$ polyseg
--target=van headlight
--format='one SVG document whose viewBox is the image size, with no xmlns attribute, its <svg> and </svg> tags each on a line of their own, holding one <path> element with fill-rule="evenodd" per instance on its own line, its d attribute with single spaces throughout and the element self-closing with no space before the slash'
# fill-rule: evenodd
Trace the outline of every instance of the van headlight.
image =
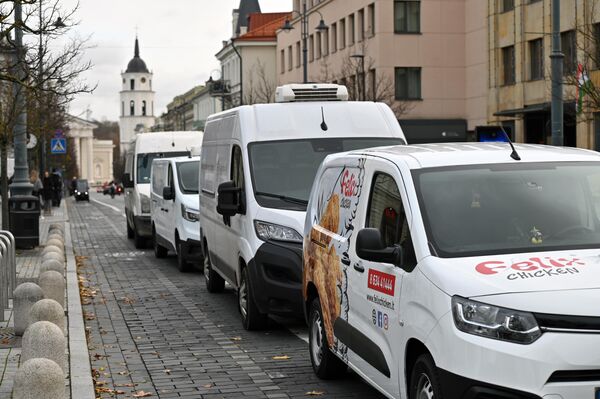
<svg viewBox="0 0 600 399">
<path fill-rule="evenodd" d="M 191 208 L 187 208 L 185 205 L 181 204 L 181 208 L 182 216 L 185 220 L 192 222 L 198 222 L 199 220 L 199 211 L 195 210 Z"/>
<path fill-rule="evenodd" d="M 150 213 L 150 207 L 151 209 L 150 202 L 150 198 L 147 196 L 143 194 L 140 194 L 141 212 L 144 213 Z"/>
<path fill-rule="evenodd" d="M 456 296 L 452 297 L 452 310 L 455 326 L 461 331 L 471 334 L 489 338 L 521 344 L 530 344 L 537 340 L 542 334 L 536 319 L 531 313 L 497 307 L 492 305 L 486 304 Z"/>
<path fill-rule="evenodd" d="M 273 240 L 302 243 L 302 237 L 297 231 L 292 228 L 257 220 L 255 220 L 254 224 L 257 236 L 264 241 Z"/>
</svg>

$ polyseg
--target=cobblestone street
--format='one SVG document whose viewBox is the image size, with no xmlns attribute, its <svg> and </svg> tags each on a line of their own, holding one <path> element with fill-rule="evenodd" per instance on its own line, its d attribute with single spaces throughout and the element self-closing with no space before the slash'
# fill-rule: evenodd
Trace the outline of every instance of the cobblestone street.
<svg viewBox="0 0 600 399">
<path fill-rule="evenodd" d="M 297 321 L 276 322 L 272 320 L 268 331 L 248 332 L 243 329 L 239 318 L 236 294 L 230 289 L 221 294 L 212 295 L 206 292 L 203 275 L 198 271 L 182 275 L 177 269 L 175 257 L 157 260 L 151 250 L 135 250 L 132 242 L 126 239 L 122 197 L 111 198 L 94 195 L 90 203 L 69 203 L 74 249 L 79 263 L 80 283 L 88 287 L 87 294 L 82 300 L 89 334 L 90 355 L 99 397 L 110 397 L 116 393 L 123 397 L 150 393 L 150 397 L 229 398 L 252 397 L 272 398 L 299 397 L 356 398 L 377 398 L 382 397 L 353 373 L 338 381 L 321 381 L 313 375 L 305 340 L 306 328 Z M 274 360 L 279 355 L 284 360 Z"/>
</svg>

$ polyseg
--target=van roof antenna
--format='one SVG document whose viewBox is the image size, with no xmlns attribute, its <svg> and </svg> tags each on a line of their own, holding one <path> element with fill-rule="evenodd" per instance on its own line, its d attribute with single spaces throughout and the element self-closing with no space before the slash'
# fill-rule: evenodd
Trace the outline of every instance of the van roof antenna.
<svg viewBox="0 0 600 399">
<path fill-rule="evenodd" d="M 324 110 L 322 106 L 321 108 L 322 114 L 322 122 L 320 126 L 323 131 L 327 131 L 328 130 L 328 126 L 325 120 L 324 114 Z"/>
<path fill-rule="evenodd" d="M 515 148 L 509 136 L 502 125 L 501 123 L 500 126 L 500 127 L 506 138 L 512 150 L 512 152 L 510 155 L 511 158 L 517 161 L 519 161 L 522 159 L 521 158 Z"/>
</svg>

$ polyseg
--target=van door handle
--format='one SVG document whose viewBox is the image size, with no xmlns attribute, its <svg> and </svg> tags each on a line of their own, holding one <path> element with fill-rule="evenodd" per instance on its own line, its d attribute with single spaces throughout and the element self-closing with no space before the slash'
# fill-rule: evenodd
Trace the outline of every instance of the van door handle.
<svg viewBox="0 0 600 399">
<path fill-rule="evenodd" d="M 355 270 L 361 273 L 363 273 L 365 270 L 364 266 L 360 265 L 362 264 L 356 263 L 355 262 L 354 266 L 353 266 Z"/>
</svg>

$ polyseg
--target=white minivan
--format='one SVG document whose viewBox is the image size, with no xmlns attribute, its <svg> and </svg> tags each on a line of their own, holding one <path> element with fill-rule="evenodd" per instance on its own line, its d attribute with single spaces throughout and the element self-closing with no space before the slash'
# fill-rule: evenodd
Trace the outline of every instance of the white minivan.
<svg viewBox="0 0 600 399">
<path fill-rule="evenodd" d="M 181 156 L 188 155 L 194 146 L 199 146 L 202 142 L 202 132 L 196 131 L 182 132 L 157 132 L 137 134 L 131 145 L 132 150 L 127 152 L 125 170 L 123 178 L 123 185 L 125 189 L 125 210 L 127 221 L 127 236 L 134 239 L 136 248 L 145 248 L 146 239 L 151 237 L 150 200 L 150 176 L 152 161 L 157 158 Z"/>
<path fill-rule="evenodd" d="M 600 384 L 600 154 L 586 150 L 521 144 L 512 151 L 508 143 L 468 143 L 397 146 L 332 155 L 321 164 L 310 196 L 304 233 L 303 291 L 309 327 L 309 350 L 314 372 L 323 379 L 344 373 L 347 365 L 389 398 L 416 399 L 599 399 Z"/>
<path fill-rule="evenodd" d="M 202 251 L 200 242 L 198 185 L 199 181 L 200 157 L 194 157 L 190 156 L 183 157 L 155 159 L 152 164 L 151 175 L 151 217 L 154 251 L 156 258 L 163 258 L 167 256 L 169 250 L 177 253 L 178 267 L 181 272 L 189 271 L 193 264 L 202 265 Z"/>
<path fill-rule="evenodd" d="M 302 316 L 302 234 L 308 197 L 319 164 L 329 154 L 353 149 L 385 145 L 405 144 L 405 138 L 393 112 L 385 104 L 369 102 L 348 102 L 346 87 L 334 85 L 293 85 L 277 88 L 278 103 L 244 106 L 210 116 L 207 121 L 203 143 L 200 176 L 200 216 L 205 265 L 204 272 L 209 292 L 222 291 L 225 280 L 238 291 L 240 313 L 245 329 L 258 329 L 265 326 L 268 314 Z"/>
</svg>

